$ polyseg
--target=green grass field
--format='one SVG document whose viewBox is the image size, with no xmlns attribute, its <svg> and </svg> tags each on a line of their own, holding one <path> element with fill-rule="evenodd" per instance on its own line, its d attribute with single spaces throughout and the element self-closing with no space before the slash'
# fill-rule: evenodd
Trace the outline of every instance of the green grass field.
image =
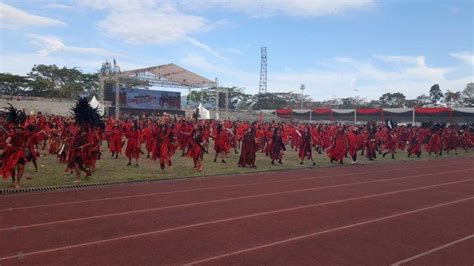
<svg viewBox="0 0 474 266">
<path fill-rule="evenodd" d="M 218 175 L 277 170 L 292 169 L 311 167 L 311 162 L 306 160 L 305 165 L 299 165 L 299 160 L 295 151 L 291 151 L 288 145 L 288 150 L 285 155 L 282 165 L 271 165 L 270 160 L 261 153 L 257 153 L 257 169 L 243 168 L 236 167 L 240 155 L 232 153 L 228 156 L 226 164 L 213 162 L 214 154 L 205 154 L 204 161 L 204 171 L 200 172 L 193 170 L 193 160 L 176 154 L 173 159 L 173 169 L 167 168 L 164 173 L 160 170 L 159 161 L 146 160 L 146 156 L 139 159 L 140 167 L 126 166 L 128 160 L 122 155 L 116 160 L 111 158 L 110 153 L 103 148 L 103 154 L 102 159 L 97 162 L 97 169 L 90 179 L 86 180 L 83 178 L 81 183 L 98 183 L 127 180 L 171 179 L 181 177 L 188 177 Z M 59 163 L 56 156 L 47 155 L 41 156 L 38 162 L 39 170 L 35 172 L 32 164 L 28 162 L 22 182 L 22 188 L 66 185 L 73 184 L 76 175 L 63 172 L 66 166 Z M 434 159 L 439 157 L 434 155 L 430 156 L 424 153 L 420 159 L 416 158 L 407 158 L 406 153 L 403 152 L 396 155 L 396 159 L 378 157 L 376 161 L 370 162 L 360 155 L 358 159 L 360 164 L 364 164 L 397 161 L 426 160 Z M 325 154 L 314 153 L 317 165 L 314 169 L 331 166 L 340 167 L 351 167 L 350 159 L 346 157 L 344 165 L 335 164 L 331 164 Z M 0 184 L 0 189 L 4 189 L 11 188 L 11 180 L 2 180 Z M 441 157 L 469 156 L 474 158 L 474 153 L 467 153 L 460 151 L 458 155 L 450 154 Z M 30 180 L 25 179 L 27 176 L 34 177 Z M 47 151 L 40 151 L 43 154 Z"/>
</svg>

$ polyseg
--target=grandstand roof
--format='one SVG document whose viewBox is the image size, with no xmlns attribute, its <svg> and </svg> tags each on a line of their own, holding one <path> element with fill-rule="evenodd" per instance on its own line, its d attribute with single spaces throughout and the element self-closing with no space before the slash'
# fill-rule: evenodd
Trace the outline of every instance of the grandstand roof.
<svg viewBox="0 0 474 266">
<path fill-rule="evenodd" d="M 142 80 L 148 81 L 156 85 L 163 85 L 198 88 L 205 87 L 209 87 L 214 86 L 215 82 L 201 76 L 181 67 L 171 63 L 163 65 L 138 69 L 126 71 L 122 72 L 122 76 L 141 79 Z"/>
</svg>

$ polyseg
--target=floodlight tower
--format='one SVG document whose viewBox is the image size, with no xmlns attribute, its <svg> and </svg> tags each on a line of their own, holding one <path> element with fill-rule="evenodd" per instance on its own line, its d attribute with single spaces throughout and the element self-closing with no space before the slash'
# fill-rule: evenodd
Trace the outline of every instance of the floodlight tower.
<svg viewBox="0 0 474 266">
<path fill-rule="evenodd" d="M 111 70 L 115 85 L 115 116 L 116 120 L 118 120 L 120 116 L 120 83 L 119 78 L 120 72 L 120 68 L 117 64 L 115 58 L 113 60 L 113 64 Z"/>
<path fill-rule="evenodd" d="M 303 84 L 302 83 L 300 87 L 301 93 L 301 109 L 303 109 L 304 101 L 304 95 L 305 85 Z"/>
<path fill-rule="evenodd" d="M 259 92 L 260 94 L 264 94 L 267 93 L 267 47 L 261 47 L 261 64 L 260 73 Z"/>
</svg>

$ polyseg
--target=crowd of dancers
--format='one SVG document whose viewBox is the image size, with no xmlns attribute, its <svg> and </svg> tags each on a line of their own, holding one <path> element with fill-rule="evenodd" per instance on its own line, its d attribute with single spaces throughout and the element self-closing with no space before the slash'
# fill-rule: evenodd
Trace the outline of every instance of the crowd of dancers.
<svg viewBox="0 0 474 266">
<path fill-rule="evenodd" d="M 84 101 L 80 100 L 74 110 L 75 115 L 70 117 L 37 114 L 29 115 L 10 106 L 8 111 L 0 120 L 1 173 L 4 179 L 12 178 L 14 188 L 19 188 L 26 163 L 32 163 L 36 171 L 41 149 L 58 158 L 58 163 L 64 164 L 65 171 L 76 173 L 75 182 L 80 182 L 82 173 L 87 179 L 95 170 L 97 161 L 103 156 L 110 156 L 115 159 L 124 156 L 128 159 L 128 167 L 139 167 L 139 160 L 145 158 L 159 162 L 162 171 L 172 166 L 174 156 L 188 157 L 192 160 L 196 171 L 203 171 L 203 156 L 208 153 L 214 157 L 214 163 L 227 163 L 228 154 L 232 152 L 239 154 L 238 166 L 256 168 L 256 155 L 261 152 L 266 155 L 270 164 L 284 164 L 285 150 L 290 149 L 297 151 L 300 164 L 304 164 L 305 160 L 315 166 L 314 154 L 325 154 L 332 163 L 343 163 L 346 158 L 356 164 L 358 155 L 373 160 L 380 156 L 391 156 L 394 160 L 397 152 L 405 151 L 408 156 L 420 157 L 423 152 L 439 156 L 445 153 L 456 153 L 460 149 L 467 152 L 474 147 L 474 131 L 472 127 L 455 125 L 446 126 L 441 124 L 431 123 L 419 127 L 410 125 L 398 126 L 393 120 L 382 123 L 371 122 L 364 125 L 347 125 L 335 123 L 321 124 L 314 123 L 246 121 L 179 119 L 166 115 L 149 118 L 125 118 L 118 121 L 112 117 L 101 117 Z"/>
</svg>

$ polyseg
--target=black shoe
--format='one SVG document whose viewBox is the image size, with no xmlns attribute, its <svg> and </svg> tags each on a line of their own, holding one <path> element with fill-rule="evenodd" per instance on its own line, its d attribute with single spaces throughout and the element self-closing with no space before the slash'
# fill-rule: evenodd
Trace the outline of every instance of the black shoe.
<svg viewBox="0 0 474 266">
<path fill-rule="evenodd" d="M 222 163 L 228 163 L 224 160 L 222 160 Z"/>
<path fill-rule="evenodd" d="M 126 165 L 129 166 L 131 165 L 131 162 L 130 162 Z"/>
<path fill-rule="evenodd" d="M 278 162 L 279 164 L 283 164 L 283 163 L 280 159 Z"/>
<path fill-rule="evenodd" d="M 301 160 L 300 165 L 303 165 L 303 161 L 302 162 Z"/>
<path fill-rule="evenodd" d="M 213 162 L 216 163 L 217 162 L 217 158 L 216 160 L 215 158 Z"/>
<path fill-rule="evenodd" d="M 395 157 L 393 153 L 392 155 L 392 159 L 395 159 Z"/>
<path fill-rule="evenodd" d="M 316 166 L 316 163 L 314 162 L 311 164 L 314 166 Z"/>
<path fill-rule="evenodd" d="M 274 165 L 275 164 L 274 161 L 271 161 L 271 164 Z"/>
</svg>

